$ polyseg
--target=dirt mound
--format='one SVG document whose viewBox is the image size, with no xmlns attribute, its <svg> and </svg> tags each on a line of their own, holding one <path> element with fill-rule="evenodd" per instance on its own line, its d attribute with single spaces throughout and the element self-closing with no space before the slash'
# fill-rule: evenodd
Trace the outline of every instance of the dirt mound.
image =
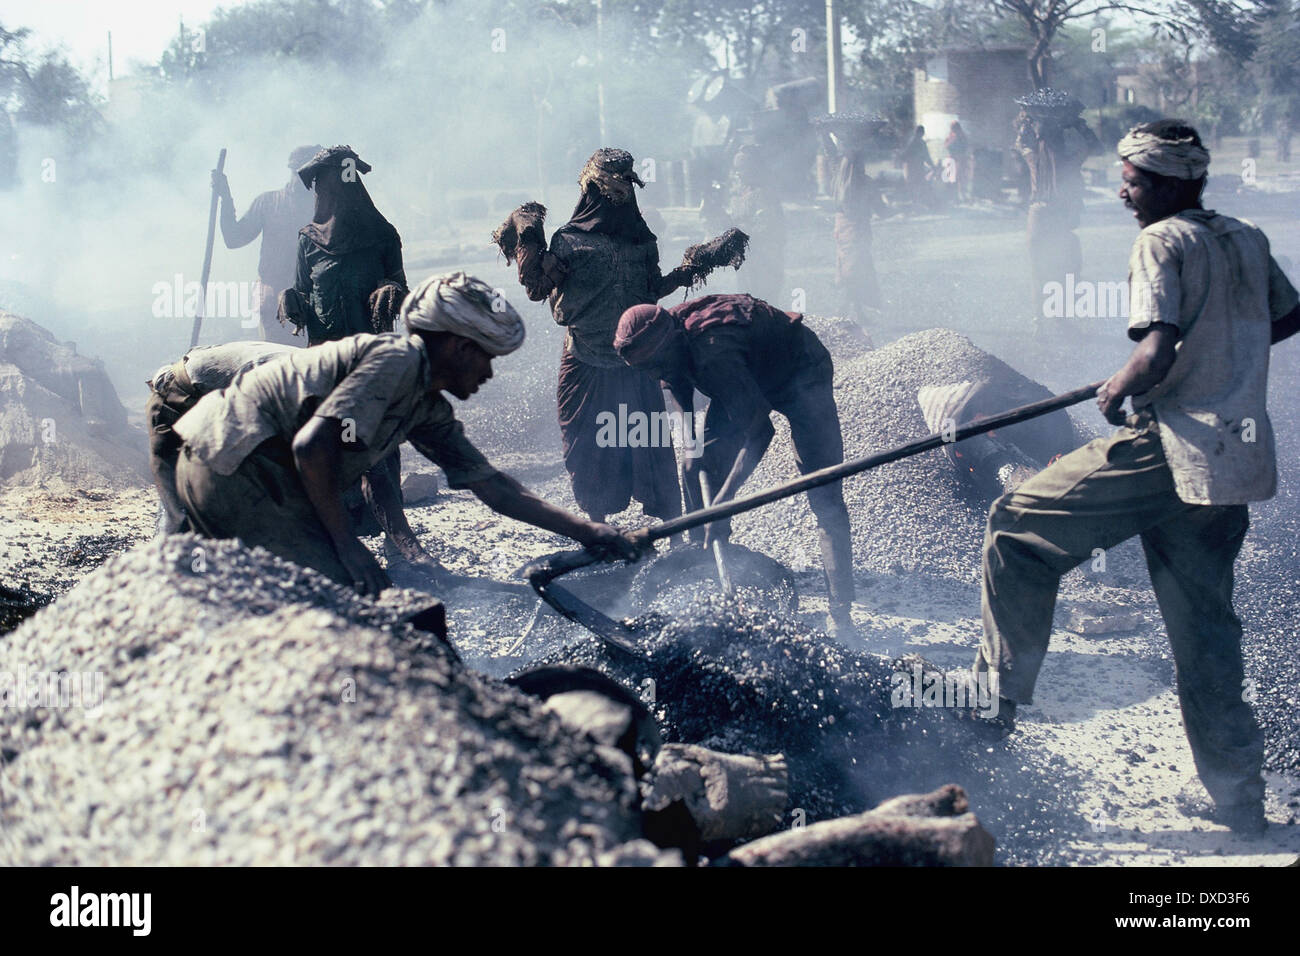
<svg viewBox="0 0 1300 956">
<path fill-rule="evenodd" d="M 138 486 L 149 482 L 146 437 L 127 423 L 127 414 L 100 361 L 79 356 L 72 345 L 59 343 L 50 332 L 28 319 L 0 311 L 0 485 L 63 485 L 82 488 Z"/>
<path fill-rule="evenodd" d="M 391 590 L 380 603 L 366 602 L 322 577 L 236 543 L 176 536 L 143 545 L 111 561 L 0 642 L 0 674 L 24 675 L 29 696 L 43 674 L 83 675 L 81 695 L 38 706 L 0 706 L 0 857 L 19 864 L 130 865 L 315 864 L 584 864 L 635 835 L 632 784 L 584 739 L 575 738 L 529 697 L 457 666 L 436 639 L 397 622 L 419 596 Z"/>
</svg>

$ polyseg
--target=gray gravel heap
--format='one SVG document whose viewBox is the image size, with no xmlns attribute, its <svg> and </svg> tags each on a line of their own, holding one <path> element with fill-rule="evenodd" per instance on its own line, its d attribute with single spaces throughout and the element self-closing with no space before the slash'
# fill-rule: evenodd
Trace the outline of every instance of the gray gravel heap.
<svg viewBox="0 0 1300 956">
<path fill-rule="evenodd" d="M 0 311 L 0 485 L 21 486 L 59 484 L 82 489 L 100 487 L 123 488 L 148 484 L 147 441 L 143 432 L 127 423 L 127 414 L 101 362 L 78 354 L 74 345 L 58 342 L 52 333 L 27 318 Z"/>
<path fill-rule="evenodd" d="M 102 672 L 102 708 L 0 707 L 0 860 L 29 865 L 392 864 L 587 864 L 635 836 L 631 783 L 530 699 L 455 664 L 434 638 L 395 622 L 399 613 L 421 602 L 413 592 L 389 591 L 378 605 L 361 599 L 314 573 L 237 544 L 177 535 L 116 557 L 0 643 L 0 672 Z"/>
<path fill-rule="evenodd" d="M 962 484 L 940 450 L 934 450 L 851 477 L 842 484 L 852 523 L 855 569 L 880 573 L 915 573 L 973 581 L 980 580 L 980 556 L 989 501 L 977 500 Z M 865 456 L 929 434 L 916 395 L 922 386 L 989 379 L 1034 385 L 1027 378 L 955 331 L 934 329 L 912 334 L 857 357 L 836 356 L 835 393 L 847 459 Z M 802 494 L 733 519 L 733 540 L 779 559 L 797 572 L 820 566 L 815 520 Z M 774 486 L 798 475 L 784 417 L 773 415 L 776 433 L 768 452 L 743 489 L 748 493 Z M 1140 565 L 1120 560 L 1107 583 L 1125 586 L 1144 583 Z M 1014 440 L 1015 427 L 998 432 Z"/>
</svg>

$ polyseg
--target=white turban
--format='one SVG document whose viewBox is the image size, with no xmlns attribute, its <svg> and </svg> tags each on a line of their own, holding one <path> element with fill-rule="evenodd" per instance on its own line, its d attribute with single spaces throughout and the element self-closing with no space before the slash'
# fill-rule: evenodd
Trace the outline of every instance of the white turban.
<svg viewBox="0 0 1300 956">
<path fill-rule="evenodd" d="M 1139 169 L 1159 175 L 1184 180 L 1198 180 L 1206 174 L 1210 161 L 1210 153 L 1202 146 L 1198 145 L 1190 138 L 1165 139 L 1136 128 L 1128 133 L 1118 144 L 1119 156 Z"/>
<path fill-rule="evenodd" d="M 492 356 L 502 356 L 517 350 L 524 340 L 525 330 L 523 320 L 501 293 L 483 281 L 460 271 L 431 277 L 418 284 L 407 296 L 402 304 L 400 316 L 407 331 L 448 332 L 473 340 Z"/>
</svg>

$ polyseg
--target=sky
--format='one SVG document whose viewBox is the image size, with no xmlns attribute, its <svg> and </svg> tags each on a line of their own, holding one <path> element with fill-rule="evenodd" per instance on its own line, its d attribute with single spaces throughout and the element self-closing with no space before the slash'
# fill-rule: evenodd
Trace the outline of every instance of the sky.
<svg viewBox="0 0 1300 956">
<path fill-rule="evenodd" d="M 98 87 L 107 81 L 107 32 L 112 30 L 114 73 L 119 77 L 131 72 L 131 60 L 155 63 L 178 29 L 182 16 L 188 26 L 196 26 L 207 20 L 212 12 L 220 6 L 231 7 L 240 5 L 247 0 L 0 0 L 0 22 L 7 30 L 25 26 L 33 31 L 27 42 L 31 50 L 61 47 L 78 67 L 91 76 Z"/>
</svg>

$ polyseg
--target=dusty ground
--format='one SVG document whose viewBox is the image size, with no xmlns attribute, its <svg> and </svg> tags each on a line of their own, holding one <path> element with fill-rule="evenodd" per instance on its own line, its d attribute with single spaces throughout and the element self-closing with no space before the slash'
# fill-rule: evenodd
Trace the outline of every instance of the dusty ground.
<svg viewBox="0 0 1300 956">
<path fill-rule="evenodd" d="M 964 779 L 956 767 L 949 777 L 971 790 L 973 807 L 998 839 L 1002 860 L 1124 865 L 1284 865 L 1300 858 L 1300 763 L 1290 762 L 1297 742 L 1285 728 L 1272 730 L 1269 779 L 1269 834 L 1257 841 L 1242 840 L 1196 813 L 1204 805 L 1179 716 L 1168 649 L 1149 586 L 1108 587 L 1077 571 L 1066 580 L 1050 653 L 1032 706 L 1020 710 L 1018 733 L 992 763 L 1022 774 L 1012 789 Z M 1111 373 L 1127 352 L 1120 320 L 1086 320 L 1031 336 L 1019 213 L 985 206 L 943 216 L 891 219 L 876 223 L 876 248 L 889 309 L 872 333 L 878 346 L 918 329 L 950 326 L 1054 391 L 1076 386 Z M 1283 485 L 1277 500 L 1252 509 L 1254 526 L 1240 565 L 1239 608 L 1246 626 L 1248 669 L 1276 714 L 1294 716 L 1299 703 L 1295 530 L 1300 470 L 1300 430 L 1292 404 L 1299 346 L 1292 342 L 1276 350 L 1272 410 L 1278 432 Z M 25 581 L 38 590 L 61 592 L 101 560 L 152 533 L 154 501 L 151 492 L 71 495 L 12 490 L 0 496 L 0 574 L 9 585 Z M 947 668 L 968 665 L 979 637 L 979 593 L 969 576 L 860 573 L 857 621 L 864 640 L 858 649 L 893 656 L 914 651 Z M 443 493 L 434 503 L 410 509 L 412 524 L 430 549 L 454 570 L 506 580 L 529 558 L 567 546 L 565 541 L 497 517 L 466 493 Z M 447 594 L 453 639 L 472 666 L 499 676 L 582 637 L 572 627 L 544 612 L 526 646 L 512 649 L 534 612 L 534 602 L 461 590 Z M 479 413 L 477 426 L 495 432 L 483 445 L 517 476 L 552 500 L 573 504 L 551 433 L 551 410 L 544 403 L 503 424 Z M 1080 230 L 1090 277 L 1120 279 L 1135 228 L 1115 202 L 1097 193 Z M 1291 194 L 1269 201 L 1231 197 L 1218 203 L 1222 211 L 1254 218 L 1271 235 L 1276 253 L 1300 262 L 1300 235 Z M 816 311 L 830 271 L 818 222 L 809 221 L 805 243 L 793 229 L 791 267 L 809 291 L 808 311 Z M 494 403 L 517 387 L 551 380 L 555 366 L 544 355 L 511 368 L 510 358 L 476 401 Z M 801 620 L 818 627 L 826 608 L 818 573 L 800 573 Z M 1035 801 L 1043 802 L 1043 831 L 1029 838 L 1025 826 L 1006 823 Z M 558 354 L 559 341 L 535 306 L 527 314 L 531 331 Z M 463 265 L 514 289 L 504 268 L 486 257 Z M 472 403 L 465 415 L 471 437 L 477 435 Z M 1079 415 L 1100 427 L 1099 416 L 1085 409 Z M 633 512 L 617 519 L 626 524 L 645 520 Z M 1112 629 L 1108 634 L 1081 635 L 1079 629 Z"/>
</svg>

